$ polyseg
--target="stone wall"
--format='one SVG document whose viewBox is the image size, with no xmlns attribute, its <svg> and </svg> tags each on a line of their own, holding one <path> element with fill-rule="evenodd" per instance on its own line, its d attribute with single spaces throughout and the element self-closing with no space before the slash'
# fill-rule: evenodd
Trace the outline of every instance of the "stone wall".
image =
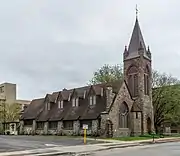
<svg viewBox="0 0 180 156">
<path fill-rule="evenodd" d="M 119 137 L 130 136 L 131 131 L 130 130 L 129 128 L 119 128 L 113 132 L 113 137 Z"/>
<path fill-rule="evenodd" d="M 62 133 L 64 135 L 70 136 L 74 135 L 74 131 L 72 130 L 63 130 Z"/>
<path fill-rule="evenodd" d="M 48 129 L 48 134 L 51 135 L 58 135 L 58 129 Z"/>
<path fill-rule="evenodd" d="M 32 134 L 32 130 L 33 130 L 32 126 L 24 126 L 23 129 L 24 133 L 23 131 L 23 134 L 28 135 Z"/>
<path fill-rule="evenodd" d="M 70 130 L 63 129 L 63 122 L 61 121 L 58 122 L 58 125 L 57 129 L 49 129 L 48 126 L 48 122 L 46 122 L 44 123 L 44 127 L 43 129 L 39 129 L 35 128 L 36 126 L 35 120 L 34 122 L 33 120 L 33 125 L 31 126 L 23 126 L 24 132 L 24 134 L 29 134 L 46 135 L 82 135 L 84 134 L 84 130 L 82 129 L 80 129 L 80 121 L 78 120 L 73 122 L 73 128 L 74 129 Z M 88 129 L 87 131 L 87 135 L 97 135 L 99 126 L 98 120 L 92 120 L 92 129 Z"/>
<path fill-rule="evenodd" d="M 57 134 L 59 135 L 63 135 L 62 131 L 63 129 L 63 122 L 62 121 L 58 121 L 57 130 Z"/>
<path fill-rule="evenodd" d="M 142 113 L 140 112 L 132 112 L 131 118 L 132 120 L 132 128 L 131 135 L 141 135 L 142 131 L 141 133 L 142 129 Z"/>
<path fill-rule="evenodd" d="M 44 125 L 44 134 L 47 135 L 48 133 L 48 122 L 45 122 Z"/>
<path fill-rule="evenodd" d="M 119 114 L 120 106 L 124 101 L 128 106 L 128 108 L 130 111 L 134 102 L 131 98 L 129 94 L 128 90 L 125 83 L 123 83 L 113 104 L 110 111 L 109 112 L 109 118 L 108 116 L 109 120 L 113 123 L 113 137 L 117 137 L 119 135 L 123 135 L 123 133 L 126 137 L 126 135 L 130 135 L 130 131 L 129 128 L 119 128 Z M 131 127 L 131 123 L 129 123 L 129 127 Z"/>
<path fill-rule="evenodd" d="M 97 135 L 98 133 L 99 125 L 99 121 L 97 120 L 92 120 L 92 132 L 91 130 L 92 135 Z"/>
<path fill-rule="evenodd" d="M 113 101 L 115 94 L 114 95 L 112 87 L 107 87 L 106 92 L 106 111 L 108 111 Z"/>
<path fill-rule="evenodd" d="M 22 119 L 20 122 L 20 129 L 19 133 L 22 134 L 24 133 L 24 121 Z"/>
<path fill-rule="evenodd" d="M 109 114 L 104 112 L 104 113 L 101 114 L 101 118 L 100 129 L 99 134 L 102 136 L 106 136 L 106 125 L 107 121 L 109 118 Z"/>
<path fill-rule="evenodd" d="M 36 122 L 37 121 L 33 120 L 32 130 L 32 134 L 35 134 L 36 128 Z"/>
<path fill-rule="evenodd" d="M 44 129 L 36 129 L 36 135 L 44 135 Z"/>
<path fill-rule="evenodd" d="M 80 121 L 78 120 L 76 121 L 74 121 L 73 124 L 73 134 L 75 135 L 79 135 L 80 129 Z"/>
<path fill-rule="evenodd" d="M 138 69 L 138 98 L 136 98 L 137 104 L 138 102 L 140 109 L 141 107 L 142 113 L 142 131 L 143 133 L 147 133 L 147 118 L 150 117 L 151 121 L 151 128 L 153 131 L 154 127 L 153 109 L 152 100 L 152 85 L 151 87 L 152 81 L 152 73 L 151 60 L 144 58 L 144 54 L 143 53 L 145 52 L 143 49 L 139 51 L 139 57 L 133 58 L 128 60 L 124 60 L 124 75 L 126 83 L 128 84 L 128 79 L 127 74 L 129 67 L 131 67 L 133 65 L 137 67 Z M 145 95 L 144 88 L 144 72 L 146 67 L 148 67 L 149 71 L 149 77 L 150 91 L 149 95 Z M 135 124 L 134 126 L 136 126 Z"/>
</svg>

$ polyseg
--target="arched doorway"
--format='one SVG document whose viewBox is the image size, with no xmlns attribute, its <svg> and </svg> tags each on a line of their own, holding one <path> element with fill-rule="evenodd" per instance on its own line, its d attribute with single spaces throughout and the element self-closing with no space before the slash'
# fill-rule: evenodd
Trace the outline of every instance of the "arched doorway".
<svg viewBox="0 0 180 156">
<path fill-rule="evenodd" d="M 108 120 L 106 122 L 106 137 L 110 138 L 113 137 L 113 126 L 112 121 Z"/>
<path fill-rule="evenodd" d="M 149 116 L 147 119 L 147 131 L 150 135 L 151 131 L 151 120 Z"/>
</svg>

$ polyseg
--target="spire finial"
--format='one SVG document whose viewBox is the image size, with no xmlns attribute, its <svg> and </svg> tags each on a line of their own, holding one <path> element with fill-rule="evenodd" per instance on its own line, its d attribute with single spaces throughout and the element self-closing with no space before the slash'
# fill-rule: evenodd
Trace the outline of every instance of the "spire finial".
<svg viewBox="0 0 180 156">
<path fill-rule="evenodd" d="M 136 18 L 138 18 L 138 8 L 136 3 Z"/>
</svg>

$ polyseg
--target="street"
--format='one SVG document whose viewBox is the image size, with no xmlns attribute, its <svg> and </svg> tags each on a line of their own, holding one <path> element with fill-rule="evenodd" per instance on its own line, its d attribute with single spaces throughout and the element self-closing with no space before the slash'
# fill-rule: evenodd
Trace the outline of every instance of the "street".
<svg viewBox="0 0 180 156">
<path fill-rule="evenodd" d="M 121 155 L 126 156 L 162 156 L 179 156 L 180 154 L 180 142 L 175 142 L 173 143 L 168 143 L 158 144 L 142 146 L 133 147 L 125 148 L 114 149 L 105 151 L 95 152 L 97 153 L 92 153 L 91 156 L 117 156 Z"/>
<path fill-rule="evenodd" d="M 91 152 L 91 150 L 98 149 L 100 149 L 106 145 L 98 144 L 96 143 L 101 143 L 103 142 L 98 142 L 94 140 L 88 140 L 88 144 L 94 144 L 92 148 L 92 145 L 86 146 L 83 145 L 83 138 L 74 137 L 58 136 L 25 136 L 27 135 L 21 136 L 5 136 L 1 135 L 0 138 L 0 152 L 14 152 L 18 151 L 18 154 L 20 151 L 29 150 L 35 150 L 35 153 L 50 152 L 72 152 L 77 153 L 81 151 L 86 148 L 89 149 L 88 155 L 90 152 L 90 156 L 117 156 L 121 155 L 126 156 L 157 156 L 161 155 L 166 156 L 179 156 L 180 154 L 180 142 L 164 143 L 157 143 L 149 145 L 136 146 L 132 147 L 120 148 L 108 150 L 100 150 L 97 152 Z M 43 151 L 37 151 L 41 149 L 45 150 Z M 76 145 L 81 145 L 79 146 L 74 146 Z M 1 153 L 0 153 L 1 156 L 3 154 Z"/>
<path fill-rule="evenodd" d="M 0 135 L 0 152 L 5 152 L 16 151 L 25 150 L 38 149 L 54 147 L 59 146 L 70 146 L 79 145 L 83 145 L 83 138 L 70 137 L 60 136 L 25 136 L 27 135 L 21 136 L 10 136 L 4 135 L 6 136 Z M 98 142 L 92 140 L 87 142 L 91 144 L 96 143 Z"/>
</svg>

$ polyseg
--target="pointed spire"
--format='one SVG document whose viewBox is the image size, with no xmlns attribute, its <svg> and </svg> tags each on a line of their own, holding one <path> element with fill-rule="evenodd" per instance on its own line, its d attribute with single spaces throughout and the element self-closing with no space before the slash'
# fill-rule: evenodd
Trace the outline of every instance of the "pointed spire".
<svg viewBox="0 0 180 156">
<path fill-rule="evenodd" d="M 127 46 L 125 46 L 124 52 L 127 52 Z"/>
<path fill-rule="evenodd" d="M 124 59 L 128 56 L 129 52 L 128 54 L 127 46 L 125 46 L 124 52 L 123 56 L 124 54 Z"/>
<path fill-rule="evenodd" d="M 129 53 L 137 52 L 139 48 L 140 43 L 141 41 L 142 47 L 143 48 L 145 49 L 145 46 L 146 48 L 145 44 L 141 31 L 137 17 L 135 23 L 135 24 L 132 34 L 128 50 Z"/>
</svg>

